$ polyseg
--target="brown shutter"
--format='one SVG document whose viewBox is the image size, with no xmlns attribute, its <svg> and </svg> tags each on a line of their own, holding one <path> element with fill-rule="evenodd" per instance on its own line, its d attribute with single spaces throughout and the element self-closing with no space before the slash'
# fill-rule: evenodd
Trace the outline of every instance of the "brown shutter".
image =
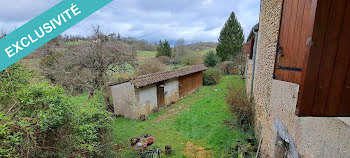
<svg viewBox="0 0 350 158">
<path fill-rule="evenodd" d="M 311 13 L 310 11 L 311 7 L 311 3 L 310 0 L 284 0 L 282 5 L 281 20 L 279 35 L 276 51 L 276 58 L 274 74 L 274 79 L 295 83 L 300 84 L 301 80 L 301 76 L 302 68 L 307 49 L 306 44 L 307 39 L 310 35 L 310 25 L 313 24 L 309 22 Z"/>
<path fill-rule="evenodd" d="M 350 20 L 350 1 L 346 0 L 284 0 L 278 42 L 276 52 L 276 59 L 274 77 L 279 80 L 300 84 L 296 114 L 299 116 L 332 116 L 336 117 L 341 116 L 350 116 Z"/>
<path fill-rule="evenodd" d="M 331 1 L 327 0 L 313 0 L 311 9 L 314 14 L 314 18 L 310 18 L 313 23 L 312 32 L 312 41 L 309 46 L 309 52 L 306 53 L 300 85 L 297 108 L 296 112 L 298 116 L 350 116 L 350 28 L 350 0 L 335 0 Z"/>
<path fill-rule="evenodd" d="M 254 48 L 255 40 L 255 36 L 253 35 L 250 40 L 249 51 L 249 58 L 252 59 L 253 58 Z"/>
</svg>

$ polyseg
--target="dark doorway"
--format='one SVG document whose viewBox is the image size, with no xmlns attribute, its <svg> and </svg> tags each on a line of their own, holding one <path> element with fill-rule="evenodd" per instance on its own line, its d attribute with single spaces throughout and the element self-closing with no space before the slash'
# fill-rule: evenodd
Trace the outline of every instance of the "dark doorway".
<svg viewBox="0 0 350 158">
<path fill-rule="evenodd" d="M 157 88 L 157 103 L 158 107 L 163 107 L 165 105 L 164 92 L 164 82 L 160 82 L 156 84 Z"/>
</svg>

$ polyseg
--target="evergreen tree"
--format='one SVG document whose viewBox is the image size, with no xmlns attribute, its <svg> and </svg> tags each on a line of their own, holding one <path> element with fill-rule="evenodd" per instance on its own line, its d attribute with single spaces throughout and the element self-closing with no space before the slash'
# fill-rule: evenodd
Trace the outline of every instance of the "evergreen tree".
<svg viewBox="0 0 350 158">
<path fill-rule="evenodd" d="M 158 45 L 156 57 L 163 56 L 163 44 L 161 40 L 160 40 Z"/>
<path fill-rule="evenodd" d="M 166 39 L 163 45 L 164 56 L 172 57 L 171 56 L 171 51 L 172 51 L 168 41 Z"/>
<path fill-rule="evenodd" d="M 234 58 L 241 52 L 243 45 L 244 39 L 243 30 L 240 24 L 235 16 L 234 12 L 232 12 L 228 20 L 225 24 L 223 28 L 220 33 L 219 42 L 216 49 L 217 53 L 217 54 L 221 59 L 223 61 L 229 60 L 230 58 Z"/>
<path fill-rule="evenodd" d="M 166 40 L 165 39 L 164 43 L 160 40 L 157 50 L 157 54 L 156 55 L 157 57 L 162 56 L 166 56 L 171 57 L 171 48 L 168 41 Z"/>
</svg>

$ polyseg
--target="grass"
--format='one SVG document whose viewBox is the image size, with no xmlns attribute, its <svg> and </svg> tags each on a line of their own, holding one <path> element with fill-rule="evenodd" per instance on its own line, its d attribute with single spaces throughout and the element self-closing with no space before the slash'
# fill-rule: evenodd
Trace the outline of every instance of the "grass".
<svg viewBox="0 0 350 158">
<path fill-rule="evenodd" d="M 140 58 L 152 58 L 156 57 L 156 55 L 157 51 L 137 51 L 137 56 Z"/>
<path fill-rule="evenodd" d="M 244 142 L 245 138 L 248 134 L 239 130 L 235 130 L 227 126 L 224 122 L 233 118 L 228 106 L 225 101 L 225 94 L 227 90 L 226 86 L 231 83 L 237 88 L 244 88 L 244 81 L 238 76 L 224 76 L 220 84 L 212 86 L 204 86 L 192 94 L 187 96 L 176 103 L 160 110 L 160 112 L 151 114 L 145 122 L 123 118 L 116 118 L 113 125 L 114 129 L 114 134 L 118 150 L 117 157 L 133 157 L 138 155 L 138 151 L 132 150 L 129 146 L 129 141 L 132 137 L 149 134 L 155 137 L 156 141 L 150 148 L 157 148 L 164 150 L 164 145 L 169 145 L 173 146 L 174 154 L 168 157 L 195 157 L 201 155 L 205 157 L 221 157 L 225 155 L 230 147 L 239 141 Z"/>
<path fill-rule="evenodd" d="M 206 55 L 210 50 L 202 50 L 204 51 L 200 51 L 201 56 L 202 55 Z M 213 49 L 214 52 L 217 52 L 215 51 L 217 50 Z"/>
<path fill-rule="evenodd" d="M 188 67 L 189 66 L 183 65 L 167 65 L 167 70 L 173 70 L 180 69 Z"/>
<path fill-rule="evenodd" d="M 33 71 L 37 73 L 40 71 L 40 59 L 20 59 L 18 63 L 23 66 L 27 67 L 28 69 Z"/>
<path fill-rule="evenodd" d="M 73 41 L 69 41 L 64 43 L 69 46 L 70 45 L 78 45 L 82 43 L 83 42 Z"/>
</svg>

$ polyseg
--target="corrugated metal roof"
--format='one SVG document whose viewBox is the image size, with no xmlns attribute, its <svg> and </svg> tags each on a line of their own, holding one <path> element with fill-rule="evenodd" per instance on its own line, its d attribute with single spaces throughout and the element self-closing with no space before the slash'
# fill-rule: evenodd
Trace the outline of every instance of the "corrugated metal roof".
<svg viewBox="0 0 350 158">
<path fill-rule="evenodd" d="M 153 73 L 135 77 L 130 80 L 129 81 L 137 88 L 143 87 L 149 85 L 163 81 L 179 77 L 206 70 L 207 68 L 206 66 L 202 65 L 197 65 L 193 66 L 186 68 L 175 70 L 163 72 Z M 112 86 L 120 83 L 114 83 L 109 85 Z"/>
</svg>

